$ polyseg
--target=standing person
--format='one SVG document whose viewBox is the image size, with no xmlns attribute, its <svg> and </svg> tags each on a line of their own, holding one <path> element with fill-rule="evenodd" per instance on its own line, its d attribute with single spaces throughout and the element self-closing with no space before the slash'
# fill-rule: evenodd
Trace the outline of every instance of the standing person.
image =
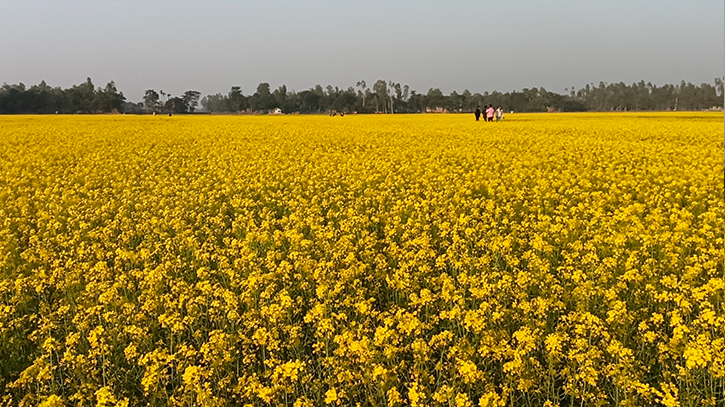
<svg viewBox="0 0 725 407">
<path fill-rule="evenodd" d="M 490 104 L 486 110 L 486 117 L 487 121 L 492 122 L 494 117 L 494 109 L 492 105 Z"/>
<path fill-rule="evenodd" d="M 503 115 L 504 115 L 502 108 L 500 105 L 496 111 L 496 121 L 499 121 L 503 119 Z"/>
<path fill-rule="evenodd" d="M 478 121 L 479 121 L 481 114 L 481 110 L 480 106 L 477 106 L 477 107 L 474 114 L 475 114 L 475 120 Z"/>
</svg>

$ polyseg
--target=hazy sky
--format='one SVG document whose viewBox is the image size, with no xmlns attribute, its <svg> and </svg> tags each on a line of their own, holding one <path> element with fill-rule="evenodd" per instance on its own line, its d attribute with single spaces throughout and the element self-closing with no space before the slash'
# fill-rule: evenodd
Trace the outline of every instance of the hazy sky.
<svg viewBox="0 0 725 407">
<path fill-rule="evenodd" d="M 562 92 L 568 87 L 580 88 L 588 83 L 649 81 L 659 85 L 684 80 L 698 84 L 722 76 L 725 70 L 725 13 L 722 0 L 586 0 L 358 1 L 347 0 L 287 1 L 282 0 L 250 1 L 212 0 L 202 1 L 0 0 L 0 82 L 34 84 L 44 80 L 51 86 L 69 87 L 91 77 L 97 87 L 113 80 L 130 101 L 141 101 L 144 90 L 152 88 L 176 95 L 193 88 L 205 94 L 228 91 L 232 85 L 242 86 L 244 94 L 252 94 L 259 82 L 268 82 L 273 89 L 282 84 L 299 92 L 319 84 L 346 88 L 364 79 L 370 87 L 377 79 L 394 80 L 422 93 L 435 86 L 444 91 L 507 91 L 542 86 L 551 91 Z"/>
</svg>

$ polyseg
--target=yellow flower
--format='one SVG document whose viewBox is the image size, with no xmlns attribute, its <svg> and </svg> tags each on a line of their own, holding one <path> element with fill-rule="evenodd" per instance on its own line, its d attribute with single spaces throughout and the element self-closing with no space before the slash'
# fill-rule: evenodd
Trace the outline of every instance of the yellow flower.
<svg viewBox="0 0 725 407">
<path fill-rule="evenodd" d="M 338 401 L 338 395 L 336 390 L 333 386 L 333 388 L 331 388 L 325 392 L 325 402 L 326 404 L 330 404 L 334 403 Z"/>
<path fill-rule="evenodd" d="M 105 386 L 99 389 L 95 392 L 96 400 L 96 406 L 102 407 L 115 404 L 117 400 L 112 391 L 109 387 Z"/>
<path fill-rule="evenodd" d="M 420 385 L 414 381 L 408 388 L 408 398 L 412 407 L 422 406 L 425 399 L 425 395 L 422 390 Z"/>
<path fill-rule="evenodd" d="M 388 370 L 383 367 L 379 365 L 375 364 L 374 367 L 372 375 L 373 379 L 376 379 L 380 377 L 384 377 L 387 374 Z"/>
<path fill-rule="evenodd" d="M 678 394 L 678 388 L 674 384 L 670 383 L 663 383 L 661 386 L 661 392 L 658 392 L 659 396 L 659 402 L 666 407 L 680 407 L 680 404 Z"/>
<path fill-rule="evenodd" d="M 473 404 L 468 397 L 468 395 L 464 393 L 458 393 L 455 398 L 456 407 L 471 407 L 474 405 Z"/>
<path fill-rule="evenodd" d="M 477 366 L 473 363 L 467 360 L 457 359 L 456 363 L 458 370 L 460 376 L 465 383 L 470 384 L 474 383 L 479 380 L 483 379 L 483 374 L 479 371 Z"/>
<path fill-rule="evenodd" d="M 39 405 L 39 407 L 63 407 L 64 405 L 62 398 L 56 395 L 50 395 L 42 401 Z"/>
<path fill-rule="evenodd" d="M 386 394 L 387 396 L 387 403 L 388 407 L 393 407 L 401 403 L 402 403 L 401 395 L 400 394 L 397 390 L 397 389 L 393 387 L 393 388 L 389 389 Z"/>
<path fill-rule="evenodd" d="M 183 380 L 185 386 L 190 387 L 194 387 L 199 385 L 201 379 L 201 375 L 202 371 L 200 367 L 196 366 L 187 366 L 182 376 Z"/>
</svg>

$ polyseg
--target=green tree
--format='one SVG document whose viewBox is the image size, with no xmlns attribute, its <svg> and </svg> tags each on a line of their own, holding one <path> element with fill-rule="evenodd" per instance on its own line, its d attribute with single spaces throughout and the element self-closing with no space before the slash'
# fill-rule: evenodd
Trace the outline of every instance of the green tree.
<svg viewBox="0 0 725 407">
<path fill-rule="evenodd" d="M 186 113 L 188 112 L 186 103 L 182 97 L 169 97 L 164 104 L 164 111 L 170 113 Z"/>
<path fill-rule="evenodd" d="M 359 95 L 361 97 L 362 101 L 362 107 L 365 108 L 366 94 L 367 89 L 366 82 L 363 80 L 356 82 L 356 87 L 360 88 Z"/>
<path fill-rule="evenodd" d="M 228 97 L 220 93 L 216 93 L 218 94 L 209 95 L 202 98 L 201 104 L 205 111 L 212 113 L 225 112 L 230 111 L 230 102 Z"/>
<path fill-rule="evenodd" d="M 238 86 L 232 86 L 230 91 L 228 95 L 228 99 L 230 111 L 237 112 L 245 110 L 247 107 L 247 101 L 246 97 L 242 93 L 242 89 Z"/>
<path fill-rule="evenodd" d="M 724 90 L 724 86 L 723 83 L 725 78 L 715 78 L 714 82 L 715 84 L 717 94 L 718 98 L 723 98 L 725 94 Z"/>
<path fill-rule="evenodd" d="M 145 90 L 145 93 L 143 99 L 144 106 L 147 112 L 154 112 L 159 110 L 160 104 L 160 98 L 159 93 L 152 89 Z"/>
<path fill-rule="evenodd" d="M 272 97 L 274 101 L 275 107 L 281 108 L 286 113 L 290 112 L 286 109 L 287 107 L 287 89 L 285 85 L 282 85 L 272 93 Z"/>
<path fill-rule="evenodd" d="M 438 107 L 443 107 L 445 103 L 445 96 L 439 88 L 430 88 L 426 95 L 425 101 L 426 105 L 425 107 L 429 107 L 434 109 Z"/>
<path fill-rule="evenodd" d="M 301 112 L 305 113 L 316 112 L 320 112 L 320 107 L 319 103 L 321 98 L 322 97 L 313 90 L 306 90 L 299 93 L 299 95 L 301 102 Z"/>
<path fill-rule="evenodd" d="M 381 111 L 382 106 L 383 111 L 387 113 L 387 108 L 386 108 L 388 96 L 388 88 L 386 82 L 380 78 L 373 86 L 373 95 L 374 95 L 376 111 Z"/>
<path fill-rule="evenodd" d="M 95 94 L 95 89 L 90 76 L 86 81 L 86 82 L 79 85 L 75 85 L 70 89 L 68 90 L 67 94 L 69 98 L 69 103 L 73 112 L 80 113 L 92 113 L 94 109 L 93 103 Z"/>
<path fill-rule="evenodd" d="M 267 111 L 274 108 L 274 99 L 270 91 L 270 87 L 269 83 L 260 83 L 257 88 L 257 91 L 252 95 L 250 103 L 253 110 L 258 111 Z"/>
<path fill-rule="evenodd" d="M 186 112 L 193 113 L 198 105 L 201 93 L 197 91 L 189 90 L 183 94 L 182 99 Z"/>
<path fill-rule="evenodd" d="M 118 91 L 114 81 L 110 81 L 104 88 L 98 88 L 94 96 L 93 110 L 97 112 L 111 112 L 115 109 L 119 111 L 123 111 L 123 106 L 126 99 L 122 92 Z"/>
</svg>

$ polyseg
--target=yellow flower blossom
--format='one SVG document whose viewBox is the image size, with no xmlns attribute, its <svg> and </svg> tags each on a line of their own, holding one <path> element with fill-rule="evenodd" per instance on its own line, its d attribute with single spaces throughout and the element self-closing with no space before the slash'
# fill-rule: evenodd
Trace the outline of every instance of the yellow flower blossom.
<svg viewBox="0 0 725 407">
<path fill-rule="evenodd" d="M 328 404 L 336 403 L 339 400 L 337 392 L 335 388 L 331 388 L 325 392 L 325 403 Z"/>
</svg>

